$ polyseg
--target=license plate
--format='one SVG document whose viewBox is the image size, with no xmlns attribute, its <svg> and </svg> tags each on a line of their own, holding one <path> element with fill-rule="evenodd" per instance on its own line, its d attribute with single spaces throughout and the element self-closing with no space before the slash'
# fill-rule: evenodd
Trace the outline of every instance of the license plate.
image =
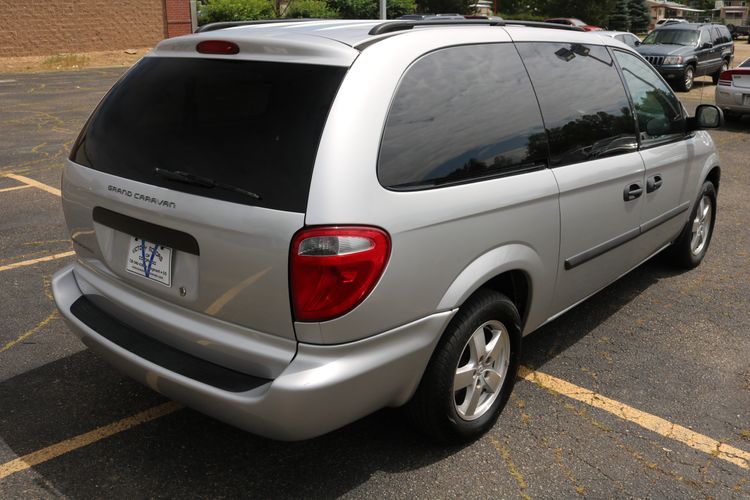
<svg viewBox="0 0 750 500">
<path fill-rule="evenodd" d="M 171 288 L 171 269 L 172 249 L 168 247 L 133 237 L 130 241 L 126 265 L 126 271 L 145 278 L 159 283 Z"/>
</svg>

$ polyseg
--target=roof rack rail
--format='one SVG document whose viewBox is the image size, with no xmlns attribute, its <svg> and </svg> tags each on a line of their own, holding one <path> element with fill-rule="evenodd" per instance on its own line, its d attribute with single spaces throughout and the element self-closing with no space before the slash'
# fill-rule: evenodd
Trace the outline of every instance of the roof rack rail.
<svg viewBox="0 0 750 500">
<path fill-rule="evenodd" d="M 433 26 L 471 25 L 492 26 L 523 25 L 522 26 L 573 31 L 584 31 L 583 29 L 576 27 L 550 23 L 531 21 L 502 20 L 489 20 L 467 19 L 465 20 L 426 20 L 422 21 L 398 20 L 384 22 L 373 27 L 369 32 L 370 35 L 379 35 L 399 31 L 410 30 L 416 27 Z"/>
<path fill-rule="evenodd" d="M 253 20 L 245 21 L 231 21 L 217 22 L 206 24 L 197 28 L 195 33 L 199 33 L 219 30 L 233 27 L 242 26 L 266 24 L 279 23 L 307 22 L 310 21 L 319 21 L 322 19 L 314 18 L 285 18 L 283 19 Z"/>
</svg>

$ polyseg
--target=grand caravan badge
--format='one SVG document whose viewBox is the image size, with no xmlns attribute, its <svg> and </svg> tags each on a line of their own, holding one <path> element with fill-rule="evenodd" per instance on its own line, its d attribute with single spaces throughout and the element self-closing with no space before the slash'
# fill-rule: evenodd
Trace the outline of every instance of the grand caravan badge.
<svg viewBox="0 0 750 500">
<path fill-rule="evenodd" d="M 108 185 L 108 191 L 130 198 L 151 204 L 157 206 L 167 208 L 176 208 L 176 203 L 172 201 L 161 199 L 130 190 L 117 187 L 112 185 Z"/>
</svg>

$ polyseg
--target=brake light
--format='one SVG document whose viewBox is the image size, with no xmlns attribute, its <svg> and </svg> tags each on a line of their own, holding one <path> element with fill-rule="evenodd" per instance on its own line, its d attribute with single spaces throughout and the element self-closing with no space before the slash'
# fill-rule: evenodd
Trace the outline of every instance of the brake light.
<svg viewBox="0 0 750 500">
<path fill-rule="evenodd" d="M 721 72 L 718 83 L 718 85 L 725 86 L 731 86 L 732 84 L 732 79 L 734 72 L 731 70 L 728 70 Z"/>
<path fill-rule="evenodd" d="M 217 40 L 205 40 L 197 43 L 196 49 L 199 53 L 208 54 L 216 54 L 231 55 L 239 53 L 239 46 L 233 42 Z"/>
<path fill-rule="evenodd" d="M 382 274 L 390 254 L 390 236 L 384 231 L 375 227 L 344 226 L 340 227 L 313 227 L 300 230 L 292 239 L 290 263 L 291 298 L 295 319 L 299 321 L 326 321 L 342 315 L 350 311 L 363 301 L 372 290 Z"/>
</svg>

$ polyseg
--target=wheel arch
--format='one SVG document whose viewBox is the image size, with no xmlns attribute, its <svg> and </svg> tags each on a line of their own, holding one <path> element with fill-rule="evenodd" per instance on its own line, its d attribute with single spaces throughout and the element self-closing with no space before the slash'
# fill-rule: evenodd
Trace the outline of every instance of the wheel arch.
<svg viewBox="0 0 750 500">
<path fill-rule="evenodd" d="M 480 289 L 487 288 L 503 293 L 514 302 L 521 318 L 521 328 L 523 332 L 529 323 L 529 317 L 539 309 L 538 297 L 546 295 L 543 290 L 537 289 L 537 284 L 543 281 L 545 269 L 540 257 L 531 247 L 517 243 L 493 249 L 473 261 L 457 276 L 440 301 L 439 310 L 458 308 L 473 296 Z M 554 275 L 547 281 L 550 285 L 547 292 L 551 298 Z"/>
<path fill-rule="evenodd" d="M 721 169 L 718 165 L 714 165 L 709 171 L 705 177 L 705 180 L 711 181 L 715 188 L 717 194 L 718 194 L 721 175 Z"/>
</svg>

